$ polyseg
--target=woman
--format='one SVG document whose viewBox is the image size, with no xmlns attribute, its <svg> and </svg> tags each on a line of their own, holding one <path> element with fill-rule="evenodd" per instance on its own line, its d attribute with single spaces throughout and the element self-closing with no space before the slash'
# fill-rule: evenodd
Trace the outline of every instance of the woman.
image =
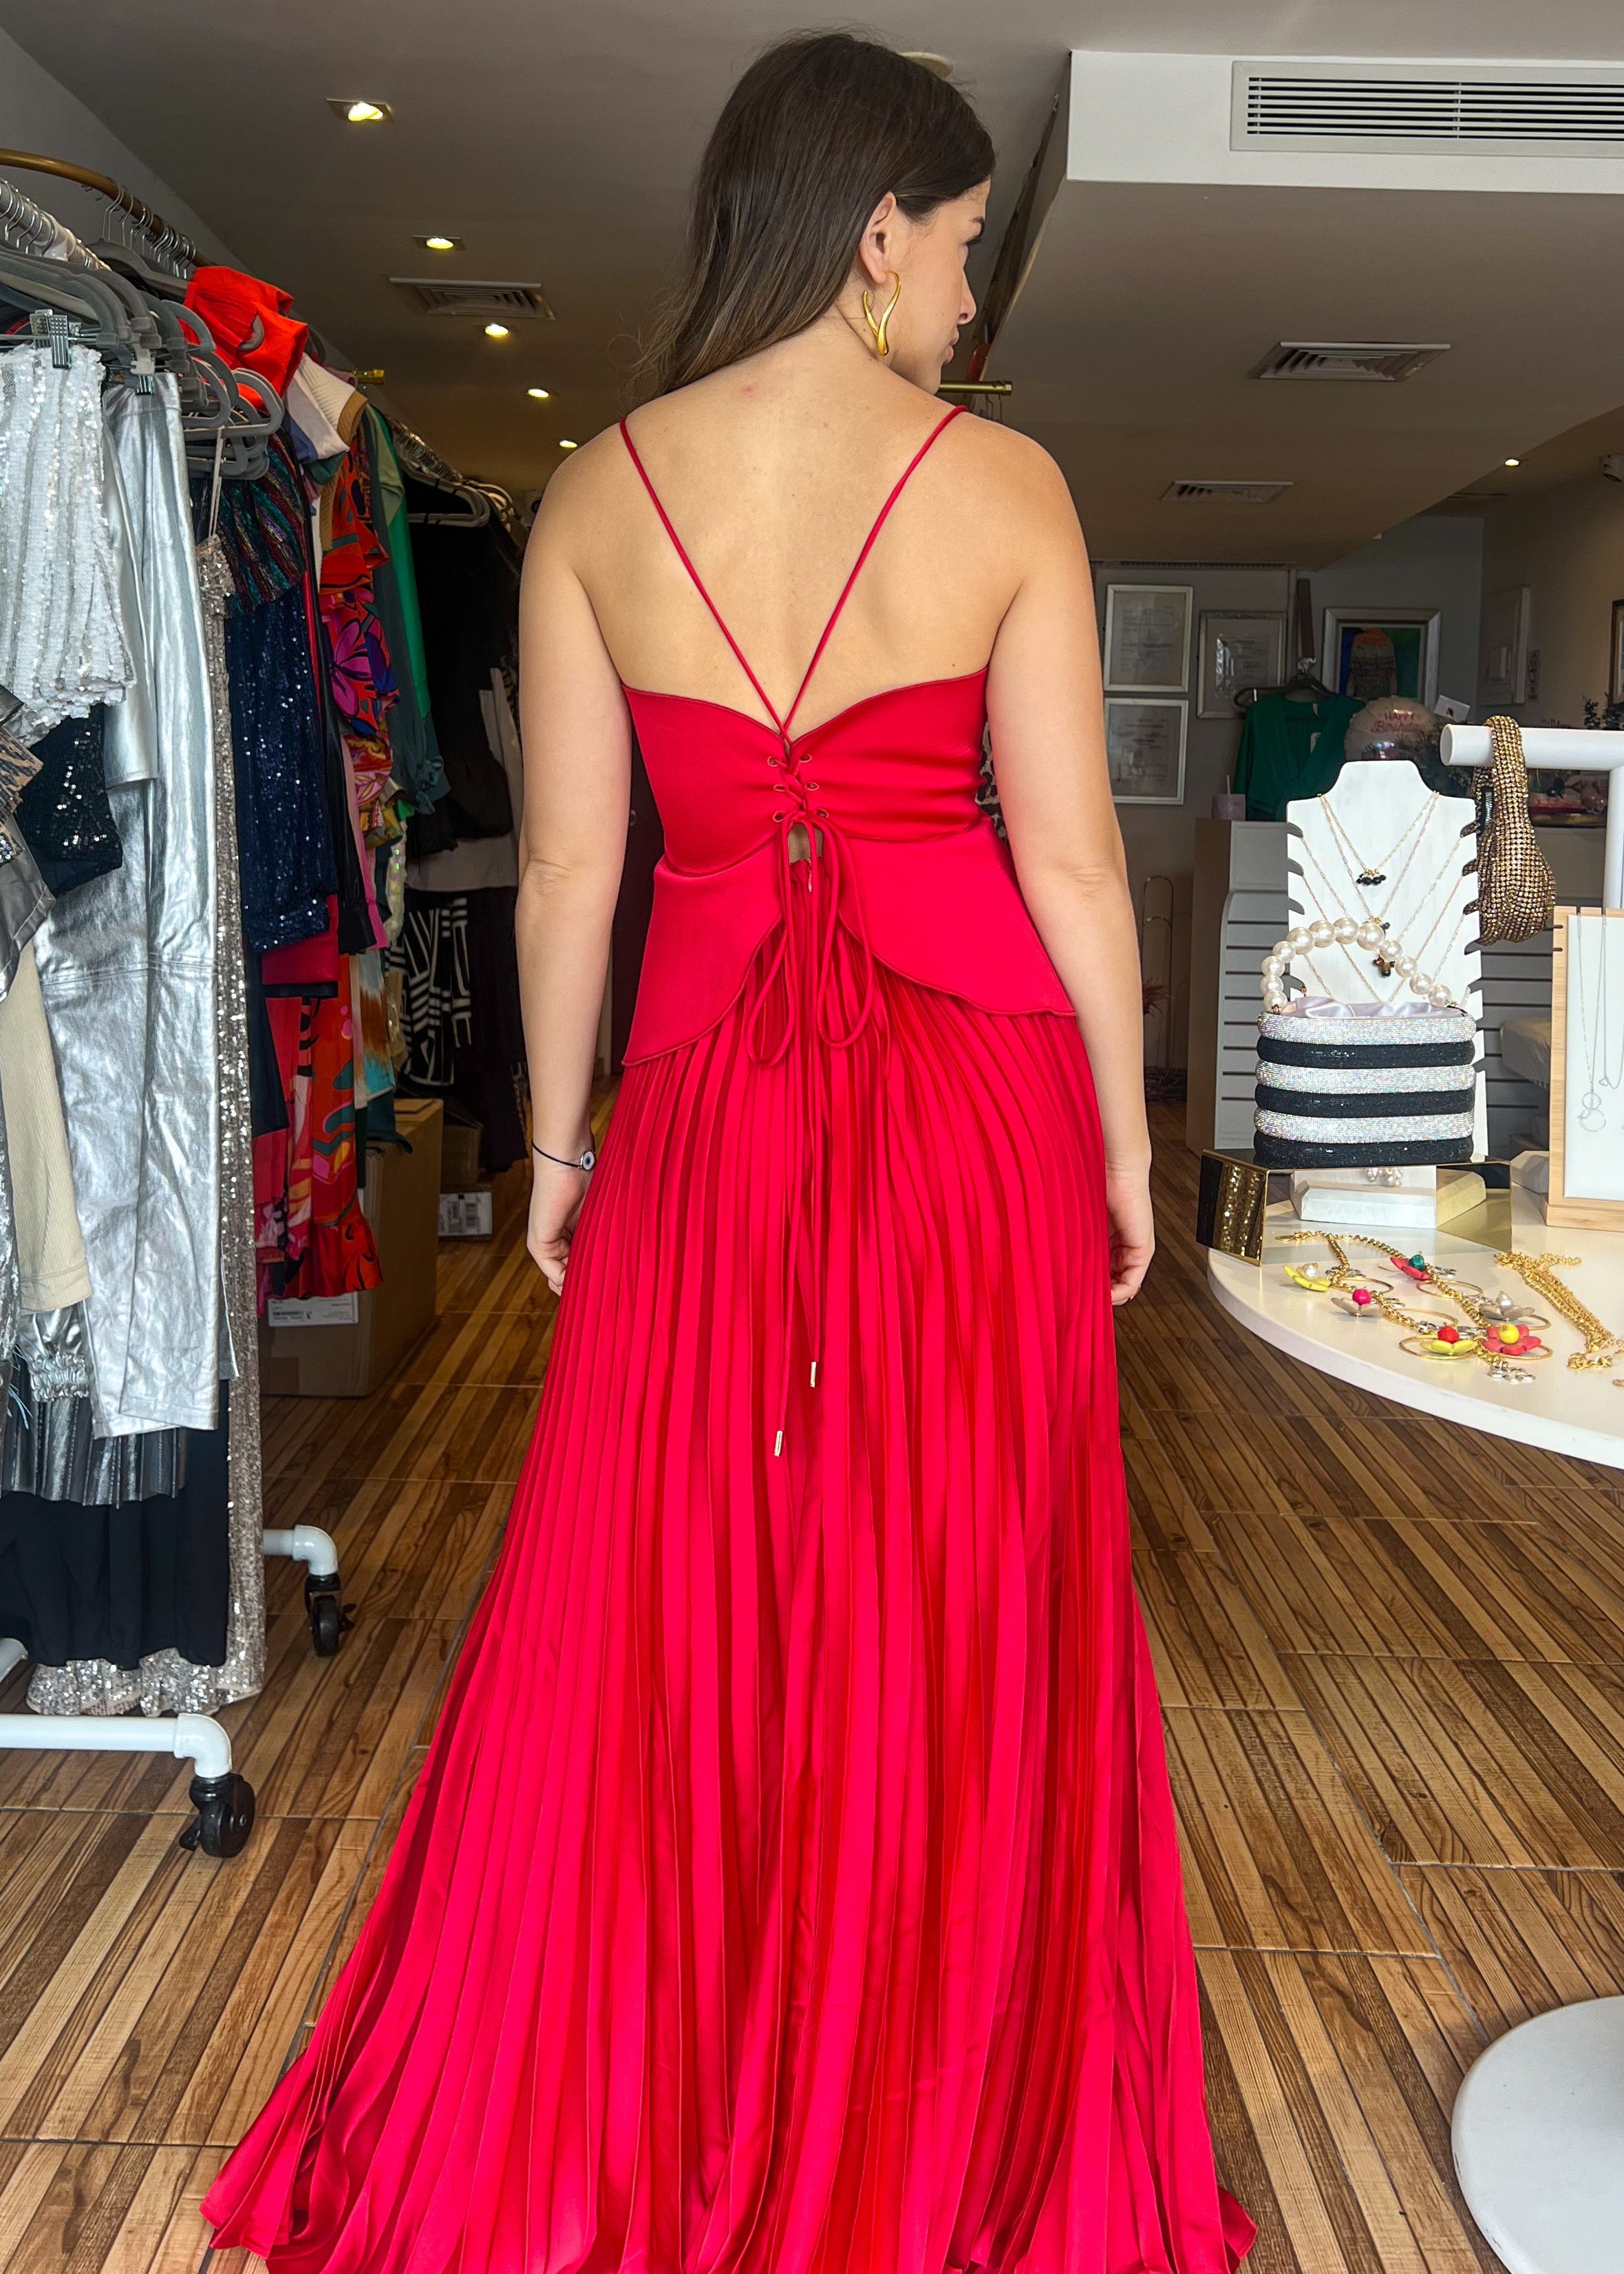
<svg viewBox="0 0 1624 2274">
<path fill-rule="evenodd" d="M 529 1246 L 563 1304 L 536 1434 L 507 1539 L 373 1913 L 313 2037 L 207 2199 L 217 2243 L 248 2242 L 281 2274 L 1224 2274 L 1252 2238 L 1216 2186 L 1204 2108 L 1197 2000 L 1156 1701 L 1130 1578 L 1109 1314 L 1138 1291 L 1152 1253 L 1135 931 L 1103 762 L 1090 575 L 1065 487 L 1049 460 L 1020 435 L 942 412 L 934 393 L 972 305 L 963 263 L 983 223 L 991 146 L 960 95 L 884 47 L 835 34 L 774 48 L 735 88 L 701 167 L 689 274 L 653 357 L 658 397 L 559 470 L 530 545 L 524 597 L 525 864 L 519 913 L 536 1151 Z M 625 1081 L 596 1167 L 586 1115 L 636 733 L 667 832 Z M 974 800 L 989 717 L 1012 862 Z"/>
</svg>

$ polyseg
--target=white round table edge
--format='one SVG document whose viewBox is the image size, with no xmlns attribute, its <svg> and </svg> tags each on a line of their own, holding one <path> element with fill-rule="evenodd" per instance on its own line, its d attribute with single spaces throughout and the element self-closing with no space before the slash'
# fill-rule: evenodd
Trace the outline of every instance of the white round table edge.
<svg viewBox="0 0 1624 2274">
<path fill-rule="evenodd" d="M 1601 1465 L 1624 1470 L 1624 1393 L 1611 1387 L 1612 1370 L 1578 1374 L 1567 1367 L 1568 1354 L 1577 1346 L 1576 1330 L 1559 1316 L 1546 1337 L 1554 1354 L 1538 1365 L 1563 1371 L 1608 1427 L 1596 1427 L 1545 1413 L 1522 1399 L 1538 1385 L 1491 1384 L 1476 1360 L 1413 1358 L 1397 1352 L 1397 1331 L 1379 1321 L 1350 1324 L 1352 1334 L 1383 1337 L 1369 1346 L 1385 1357 L 1363 1357 L 1343 1341 L 1324 1341 L 1263 1302 L 1266 1291 L 1309 1306 L 1326 1304 L 1327 1297 L 1273 1288 L 1270 1278 L 1288 1258 L 1267 1246 L 1261 1267 L 1209 1250 L 1207 1282 L 1218 1304 L 1237 1324 L 1275 1349 L 1339 1381 L 1434 1418 Z M 1521 1194 L 1513 1237 L 1525 1252 L 1566 1254 L 1593 1250 L 1608 1262 L 1610 1278 L 1624 1268 L 1624 1238 L 1547 1229 L 1526 1197 Z M 1547 1308 L 1507 1272 L 1496 1272 L 1490 1252 L 1439 1235 L 1401 1232 L 1393 1243 L 1402 1251 L 1404 1242 L 1482 1262 L 1497 1284 L 1525 1294 L 1530 1307 Z M 1265 1239 L 1298 1223 L 1287 1202 L 1269 1210 Z M 1446 1367 L 1472 1366 L 1477 1394 L 1450 1386 Z M 1582 1267 L 1563 1276 L 1575 1294 L 1587 1299 Z M 1614 1323 L 1604 1296 L 1590 1299 L 1606 1324 Z M 1327 1252 L 1306 1246 L 1300 1261 L 1330 1260 Z"/>
</svg>

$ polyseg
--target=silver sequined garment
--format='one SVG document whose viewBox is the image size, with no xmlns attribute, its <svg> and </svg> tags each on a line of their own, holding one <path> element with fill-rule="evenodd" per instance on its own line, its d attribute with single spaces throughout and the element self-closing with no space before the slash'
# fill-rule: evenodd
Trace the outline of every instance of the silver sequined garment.
<svg viewBox="0 0 1624 2274">
<path fill-rule="evenodd" d="M 79 1662 L 64 1668 L 35 1668 L 27 1690 L 29 1706 L 41 1713 L 209 1712 L 256 1693 L 263 1686 L 266 1653 L 262 1527 L 262 1486 L 247 1008 L 235 814 L 235 790 L 222 623 L 231 584 L 217 539 L 199 549 L 198 564 L 214 727 L 214 810 L 218 865 L 217 942 L 220 979 L 218 1039 L 221 1118 L 221 1251 L 227 1352 L 234 1375 L 228 1412 L 229 1599 L 225 1661 L 219 1668 L 193 1664 L 169 1649 L 150 1654 L 132 1672 L 102 1661 Z"/>
<path fill-rule="evenodd" d="M 84 717 L 96 703 L 119 700 L 133 674 L 121 612 L 118 571 L 104 478 L 101 356 L 90 347 L 72 347 L 66 369 L 56 366 L 48 348 L 21 347 L 0 355 L 0 680 L 24 706 L 9 723 L 22 741 L 32 743 L 67 716 Z"/>
</svg>

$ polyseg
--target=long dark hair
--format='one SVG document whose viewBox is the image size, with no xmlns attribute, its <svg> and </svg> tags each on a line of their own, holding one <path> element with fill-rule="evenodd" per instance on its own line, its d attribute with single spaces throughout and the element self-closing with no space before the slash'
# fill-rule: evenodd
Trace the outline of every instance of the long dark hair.
<svg viewBox="0 0 1624 2274">
<path fill-rule="evenodd" d="M 889 191 L 907 215 L 917 220 L 989 177 L 996 156 L 990 139 L 966 97 L 922 65 L 874 40 L 839 32 L 793 35 L 764 51 L 736 84 L 712 132 L 695 180 L 685 268 L 638 365 L 638 393 L 644 398 L 677 388 L 804 329 L 833 305 L 846 284 L 861 234 L 874 208 Z"/>
</svg>

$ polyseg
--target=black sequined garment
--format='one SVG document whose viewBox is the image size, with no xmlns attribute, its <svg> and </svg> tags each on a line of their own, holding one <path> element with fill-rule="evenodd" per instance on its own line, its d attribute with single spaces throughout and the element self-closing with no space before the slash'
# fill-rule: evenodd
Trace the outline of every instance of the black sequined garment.
<svg viewBox="0 0 1624 2274">
<path fill-rule="evenodd" d="M 327 897 L 338 888 L 324 785 L 323 726 L 312 661 L 304 586 L 297 583 L 252 610 L 229 616 L 225 626 L 245 936 L 251 950 L 260 953 L 317 936 L 327 927 Z"/>
<path fill-rule="evenodd" d="M 86 719 L 66 719 L 33 746 L 41 770 L 23 792 L 16 809 L 16 824 L 49 889 L 56 897 L 122 866 L 123 852 L 107 793 L 103 761 L 105 709 L 98 704 Z"/>
</svg>

